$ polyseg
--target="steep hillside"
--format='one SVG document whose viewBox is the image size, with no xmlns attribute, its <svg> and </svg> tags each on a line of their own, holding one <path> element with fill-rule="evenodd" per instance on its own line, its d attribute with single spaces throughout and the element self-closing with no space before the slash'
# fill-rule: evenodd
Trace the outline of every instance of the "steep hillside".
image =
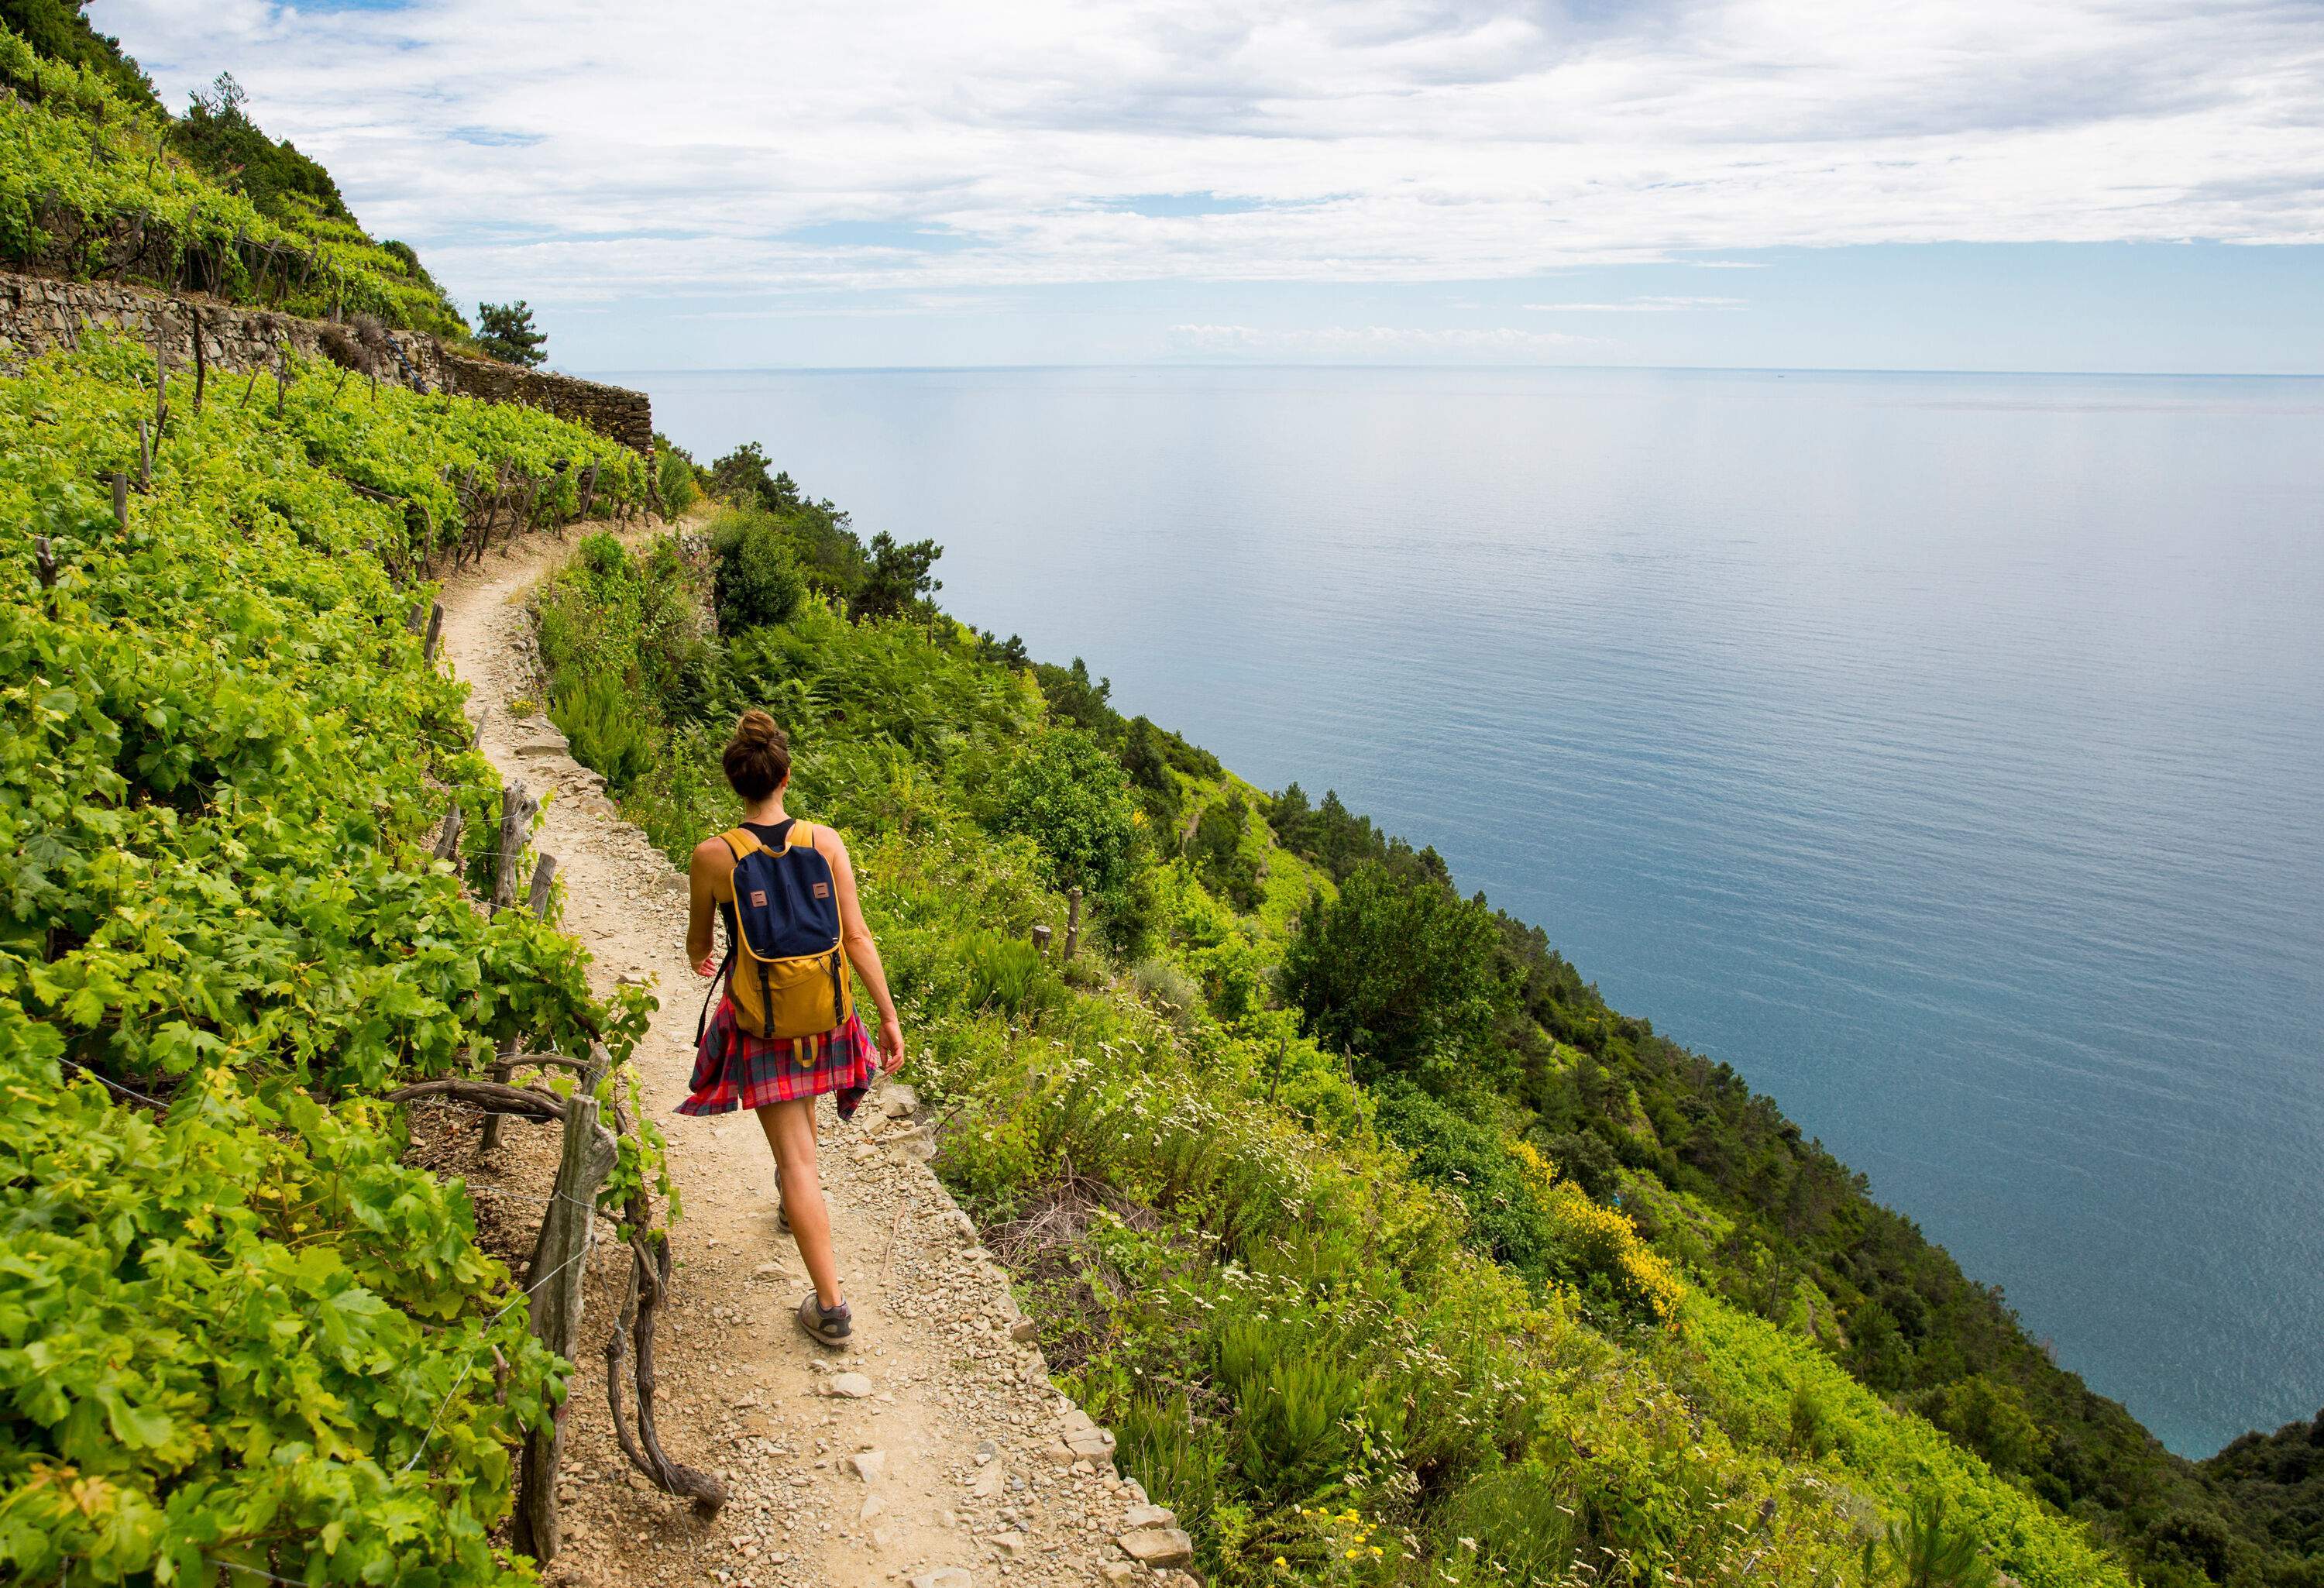
<svg viewBox="0 0 2324 1588">
<path fill-rule="evenodd" d="M 499 812 L 498 777 L 472 749 L 459 688 L 428 663 L 406 619 L 424 595 L 391 577 L 436 553 L 484 549 L 447 475 L 512 469 L 540 480 L 536 522 L 569 519 L 580 505 L 574 463 L 594 461 L 604 509 L 640 500 L 641 460 L 593 433 L 529 411 L 346 383 L 339 371 L 293 365 L 285 383 L 220 383 L 198 404 L 189 374 L 172 380 L 148 480 L 138 430 L 161 405 L 151 354 L 97 332 L 0 387 L 0 1581 L 82 1583 L 216 1581 L 226 1568 L 310 1583 L 494 1583 L 520 1574 L 486 1535 L 507 1510 L 511 1443 L 546 1416 L 565 1369 L 533 1341 L 506 1269 L 480 1251 L 466 1191 L 402 1164 L 403 1125 L 378 1094 L 416 1078 L 473 1068 L 472 1051 L 513 1037 L 581 1052 L 594 1039 L 624 1053 L 644 1020 L 639 999 L 593 1000 L 576 946 L 523 910 L 480 913 L 462 885 L 483 881 Z M 430 838 L 454 799 L 469 817 L 456 862 L 436 860 Z M 118 513 L 109 479 L 130 481 Z"/>
<path fill-rule="evenodd" d="M 1921 1505 L 2023 1583 L 2126 1583 L 2127 1574 L 2024 1484 L 1849 1374 L 1830 1350 L 1725 1297 L 1714 1242 L 1676 1235 L 1684 1193 L 1665 1191 L 1646 1241 L 1628 1215 L 1648 1181 L 1512 1097 L 1524 1077 L 1604 1066 L 1510 1000 L 1533 937 L 1446 886 L 1439 862 L 1296 799 L 1270 799 L 1172 734 L 1115 716 L 1084 668 L 1033 668 L 1018 644 L 965 630 L 928 605 L 934 548 L 856 540 L 841 512 L 749 460 L 721 460 L 719 483 L 758 504 L 719 519 L 708 547 L 591 545 L 539 605 L 549 715 L 674 857 L 732 817 L 715 755 L 740 704 L 765 703 L 789 725 L 799 757 L 794 808 L 848 831 L 916 1050 L 915 1078 L 950 1114 L 938 1168 L 1016 1270 L 1051 1363 L 1123 1438 L 1124 1466 L 1196 1528 L 1204 1569 L 1226 1583 L 1889 1581 L 1860 1546 Z M 1035 948 L 1033 926 L 1065 935 L 1071 888 L 1087 909 L 1076 958 Z"/>
<path fill-rule="evenodd" d="M 159 106 L 143 77 L 110 40 L 94 34 L 75 8 L 12 0 L 0 18 L 0 259 L 14 268 L 78 278 L 128 280 L 311 316 L 373 315 L 388 324 L 465 341 L 468 326 L 405 245 L 374 241 L 358 225 L 327 171 L 286 143 L 268 138 L 251 120 L 231 79 L 224 78 L 178 119 Z"/>
</svg>

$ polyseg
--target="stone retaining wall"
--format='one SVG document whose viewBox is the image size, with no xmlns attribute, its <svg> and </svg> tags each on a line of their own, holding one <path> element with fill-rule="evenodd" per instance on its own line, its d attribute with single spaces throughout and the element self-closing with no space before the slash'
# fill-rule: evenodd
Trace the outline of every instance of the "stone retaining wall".
<svg viewBox="0 0 2324 1588">
<path fill-rule="evenodd" d="M 176 367 L 191 369 L 198 331 L 201 356 L 213 374 L 244 373 L 271 365 L 279 348 L 313 358 L 327 358 L 326 338 L 346 339 L 347 328 L 273 312 L 115 283 L 78 282 L 0 272 L 0 374 L 14 373 L 32 358 L 60 345 L 76 345 L 82 330 L 94 324 L 111 324 L 149 346 L 159 337 Z M 525 404 L 579 422 L 650 455 L 653 430 L 649 397 L 640 392 L 459 355 L 431 337 L 411 331 L 387 330 L 379 374 L 423 392 L 451 392 L 482 400 Z"/>
</svg>

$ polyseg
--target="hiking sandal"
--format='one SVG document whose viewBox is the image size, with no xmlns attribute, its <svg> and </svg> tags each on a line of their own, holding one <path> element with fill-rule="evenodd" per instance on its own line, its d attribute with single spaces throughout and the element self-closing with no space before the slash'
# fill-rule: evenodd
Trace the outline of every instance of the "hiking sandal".
<svg viewBox="0 0 2324 1588">
<path fill-rule="evenodd" d="M 845 1349 L 852 1330 L 852 1321 L 848 1306 L 843 1301 L 836 1308 L 827 1311 L 823 1308 L 816 1295 L 811 1290 L 800 1304 L 796 1316 L 799 1329 L 811 1339 L 831 1350 Z"/>
</svg>

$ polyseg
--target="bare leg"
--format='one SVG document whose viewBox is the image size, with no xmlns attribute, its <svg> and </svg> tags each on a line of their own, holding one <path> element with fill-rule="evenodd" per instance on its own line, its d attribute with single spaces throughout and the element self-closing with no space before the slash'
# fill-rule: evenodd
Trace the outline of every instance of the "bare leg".
<svg viewBox="0 0 2324 1588">
<path fill-rule="evenodd" d="M 811 1098 L 766 1105 L 756 1111 L 777 1162 L 783 1203 L 790 1220 L 791 1230 L 820 1303 L 825 1308 L 836 1307 L 842 1300 L 832 1245 L 829 1219 L 817 1175 L 815 1103 Z"/>
</svg>

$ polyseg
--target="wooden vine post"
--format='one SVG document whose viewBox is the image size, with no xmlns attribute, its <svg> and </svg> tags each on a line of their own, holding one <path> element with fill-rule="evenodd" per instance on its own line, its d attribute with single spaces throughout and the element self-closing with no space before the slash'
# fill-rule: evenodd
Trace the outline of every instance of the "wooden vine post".
<svg viewBox="0 0 2324 1588">
<path fill-rule="evenodd" d="M 463 808 L 456 793 L 447 812 L 434 851 L 436 859 L 453 862 L 456 865 L 459 856 L 460 836 L 464 819 Z"/>
<path fill-rule="evenodd" d="M 432 603 L 427 622 L 423 650 L 423 660 L 432 663 L 439 642 L 444 615 L 444 608 L 440 603 Z"/>
<path fill-rule="evenodd" d="M 1071 962 L 1077 949 L 1081 925 L 1082 889 L 1076 885 L 1069 890 L 1067 920 L 1061 958 L 1062 962 Z"/>
<path fill-rule="evenodd" d="M 161 444 L 169 411 L 167 398 L 169 363 L 163 338 L 168 329 L 167 319 L 156 319 L 154 353 L 156 371 L 155 408 L 152 420 L 152 454 L 148 455 L 146 485 L 150 487 L 150 470 L 152 455 L 157 454 Z"/>
<path fill-rule="evenodd" d="M 520 780 L 512 780 L 504 788 L 491 908 L 496 913 L 515 901 L 518 871 L 525 839 L 539 807 Z"/>
<path fill-rule="evenodd" d="M 494 863 L 492 908 L 494 913 L 514 904 L 517 873 L 526 836 L 538 807 L 520 781 L 512 780 L 503 789 L 503 813 Z M 553 875 L 555 861 L 545 854 L 537 871 L 530 902 L 537 916 L 547 910 L 549 878 Z M 504 1040 L 488 1073 L 494 1083 L 506 1084 L 520 1044 L 513 1035 Z M 501 1140 L 501 1115 L 494 1113 L 486 1118 L 479 1150 L 496 1150 Z"/>
<path fill-rule="evenodd" d="M 599 1123 L 599 1104 L 592 1094 L 601 1072 L 593 1065 L 565 1104 L 561 1156 L 554 1187 L 527 1273 L 531 1331 L 543 1346 L 569 1361 L 576 1353 L 584 1307 L 584 1281 L 598 1192 L 618 1158 L 615 1138 Z M 561 1546 L 555 1492 L 563 1426 L 570 1389 L 552 1412 L 546 1426 L 530 1431 L 521 1457 L 514 1528 L 515 1546 L 545 1564 Z"/>
</svg>

